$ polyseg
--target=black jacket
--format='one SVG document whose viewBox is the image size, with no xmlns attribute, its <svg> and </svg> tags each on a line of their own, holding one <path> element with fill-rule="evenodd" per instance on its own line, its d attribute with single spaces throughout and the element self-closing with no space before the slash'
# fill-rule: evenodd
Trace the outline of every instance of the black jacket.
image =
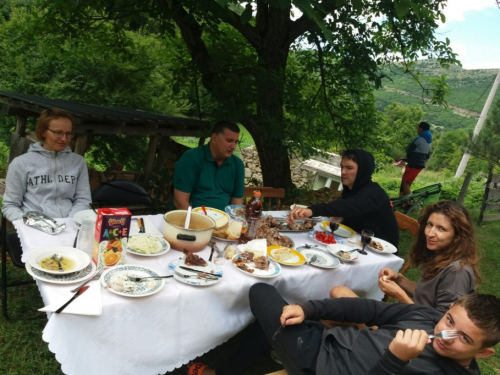
<svg viewBox="0 0 500 375">
<path fill-rule="evenodd" d="M 422 353 L 417 357 L 408 362 L 401 360 L 388 350 L 388 346 L 395 336 L 398 330 L 413 329 L 425 330 L 429 335 L 444 314 L 432 308 L 414 304 L 394 304 L 360 298 L 338 298 L 318 301 L 311 301 L 299 304 L 303 309 L 307 320 L 329 319 L 336 321 L 345 321 L 379 326 L 376 331 L 369 328 L 359 329 L 355 326 L 338 326 L 325 330 L 323 336 L 323 344 L 319 352 L 317 361 L 316 374 L 361 375 L 427 374 L 464 375 L 476 375 L 480 374 L 477 363 L 474 358 L 469 367 L 465 368 L 452 359 L 437 355 L 431 344 L 427 345 Z"/>
<path fill-rule="evenodd" d="M 364 229 L 370 230 L 374 232 L 375 236 L 389 242 L 398 248 L 399 235 L 399 231 L 396 219 L 388 196 L 384 190 L 376 183 L 371 181 L 371 177 L 375 167 L 374 157 L 371 154 L 358 148 L 356 151 L 358 158 L 358 172 L 352 190 L 343 184 L 343 191 L 340 200 L 322 204 L 313 205 L 309 207 L 313 212 L 313 216 L 340 217 L 344 218 L 342 223 L 350 227 L 359 233 Z"/>
</svg>

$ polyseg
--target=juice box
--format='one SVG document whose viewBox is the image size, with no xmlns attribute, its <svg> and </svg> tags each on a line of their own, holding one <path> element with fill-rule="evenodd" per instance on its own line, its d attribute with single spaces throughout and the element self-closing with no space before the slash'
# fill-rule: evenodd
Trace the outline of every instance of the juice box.
<svg viewBox="0 0 500 375">
<path fill-rule="evenodd" d="M 128 209 L 124 208 L 104 208 L 98 210 L 95 231 L 95 237 L 93 249 L 93 260 L 98 270 L 103 268 L 107 268 L 112 266 L 124 264 L 125 260 L 126 250 L 132 215 Z"/>
</svg>

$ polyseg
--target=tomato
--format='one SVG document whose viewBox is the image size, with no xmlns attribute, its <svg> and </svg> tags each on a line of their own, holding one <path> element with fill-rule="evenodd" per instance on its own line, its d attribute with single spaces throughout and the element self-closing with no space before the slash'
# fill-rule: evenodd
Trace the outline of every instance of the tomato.
<svg viewBox="0 0 500 375">
<path fill-rule="evenodd" d="M 334 244 L 336 243 L 335 238 L 333 234 L 328 234 L 325 232 L 321 231 L 315 233 L 315 238 L 319 241 L 326 244 Z"/>
</svg>

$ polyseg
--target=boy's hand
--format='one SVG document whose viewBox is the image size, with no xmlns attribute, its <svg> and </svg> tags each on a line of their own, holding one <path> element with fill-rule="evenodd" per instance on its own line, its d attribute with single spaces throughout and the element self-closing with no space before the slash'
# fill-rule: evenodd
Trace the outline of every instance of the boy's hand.
<svg viewBox="0 0 500 375">
<path fill-rule="evenodd" d="M 422 330 L 414 330 L 408 329 L 404 331 L 398 331 L 395 337 L 390 344 L 388 348 L 394 355 L 404 361 L 408 361 L 419 356 L 422 352 L 427 344 L 431 341 L 428 336 L 426 332 Z"/>
<path fill-rule="evenodd" d="M 298 305 L 286 305 L 283 309 L 282 315 L 280 316 L 280 320 L 281 324 L 287 325 L 291 325 L 300 324 L 305 319 L 305 315 L 303 309 Z"/>
</svg>

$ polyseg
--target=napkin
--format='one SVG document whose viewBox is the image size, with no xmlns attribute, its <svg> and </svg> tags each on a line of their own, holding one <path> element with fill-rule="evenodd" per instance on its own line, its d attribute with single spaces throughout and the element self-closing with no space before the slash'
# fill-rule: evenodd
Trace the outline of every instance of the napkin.
<svg viewBox="0 0 500 375">
<path fill-rule="evenodd" d="M 102 306 L 101 287 L 99 279 L 89 283 L 90 287 L 83 293 L 70 303 L 61 313 L 85 315 L 102 315 Z M 38 310 L 44 312 L 54 312 L 70 299 L 75 294 L 68 291 L 57 297 L 57 301 Z"/>
<path fill-rule="evenodd" d="M 146 216 L 142 216 L 140 217 L 144 220 L 145 232 L 146 233 L 155 236 L 159 236 L 163 237 L 163 235 L 156 227 L 150 219 Z M 139 227 L 137 222 L 137 218 L 135 218 L 131 220 L 130 231 L 130 235 L 134 235 L 139 233 Z"/>
<path fill-rule="evenodd" d="M 267 256 L 267 240 L 265 239 L 254 239 L 256 240 L 252 240 L 245 244 L 241 244 L 237 246 L 238 249 L 240 253 L 244 252 L 245 251 L 249 251 L 254 252 L 254 256 L 256 256 L 255 252 L 259 252 L 259 256 L 264 255 L 262 256 Z"/>
</svg>

